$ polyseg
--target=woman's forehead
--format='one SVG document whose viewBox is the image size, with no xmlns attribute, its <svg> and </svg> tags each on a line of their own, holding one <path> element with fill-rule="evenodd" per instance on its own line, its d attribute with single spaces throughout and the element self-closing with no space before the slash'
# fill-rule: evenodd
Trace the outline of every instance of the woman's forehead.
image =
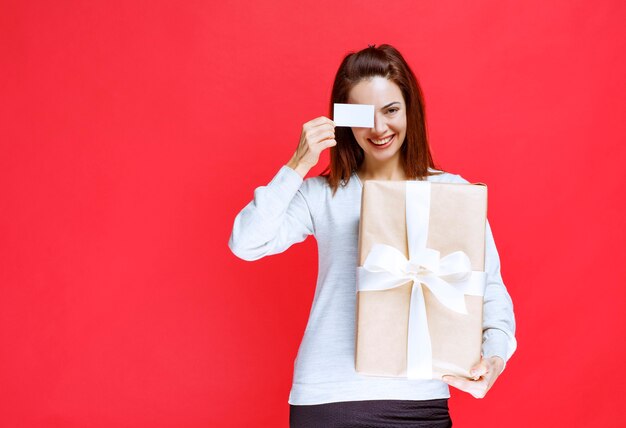
<svg viewBox="0 0 626 428">
<path fill-rule="evenodd" d="M 389 104 L 393 102 L 404 102 L 401 90 L 395 82 L 383 77 L 373 77 L 375 78 L 360 81 L 351 89 L 348 95 L 348 103 L 361 104 L 369 104 L 374 105 L 378 108 Z"/>
</svg>

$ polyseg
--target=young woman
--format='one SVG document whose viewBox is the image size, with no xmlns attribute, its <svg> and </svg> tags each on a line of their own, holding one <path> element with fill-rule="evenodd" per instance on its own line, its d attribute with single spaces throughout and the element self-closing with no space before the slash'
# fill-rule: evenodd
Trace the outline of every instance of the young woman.
<svg viewBox="0 0 626 428">
<path fill-rule="evenodd" d="M 319 268 L 317 286 L 308 322 L 295 363 L 290 400 L 290 427 L 394 427 L 399 426 L 448 427 L 452 424 L 448 410 L 449 384 L 480 398 L 489 390 L 516 348 L 515 325 L 512 303 L 501 278 L 499 259 L 490 228 L 487 223 L 485 269 L 487 273 L 487 283 L 484 299 L 482 360 L 472 370 L 473 380 L 447 376 L 442 380 L 416 380 L 358 375 L 354 366 L 357 247 L 362 183 L 366 180 L 426 180 L 436 182 L 467 183 L 461 176 L 435 170 L 427 139 L 422 93 L 413 73 L 399 52 L 390 45 L 369 47 L 345 57 L 336 74 L 330 104 L 339 103 L 367 104 L 375 106 L 374 128 L 336 128 L 329 118 L 319 117 L 304 124 L 299 144 L 293 157 L 281 168 L 268 185 L 256 188 L 253 199 L 236 217 L 229 245 L 234 254 L 247 261 L 282 252 L 312 234 L 318 240 Z M 330 147 L 330 164 L 321 176 L 303 179 L 318 162 L 320 153 Z"/>
</svg>

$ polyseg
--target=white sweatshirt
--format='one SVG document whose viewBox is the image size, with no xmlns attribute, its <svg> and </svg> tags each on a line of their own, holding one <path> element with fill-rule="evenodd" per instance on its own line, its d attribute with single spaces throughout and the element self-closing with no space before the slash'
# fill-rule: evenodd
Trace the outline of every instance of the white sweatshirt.
<svg viewBox="0 0 626 428">
<path fill-rule="evenodd" d="M 439 380 L 411 380 L 400 378 L 366 376 L 355 373 L 356 277 L 358 233 L 362 186 L 357 174 L 353 174 L 346 186 L 340 185 L 334 197 L 326 179 L 320 176 L 304 179 L 287 165 L 281 167 L 269 184 L 255 189 L 253 200 L 237 215 L 229 241 L 230 250 L 241 259 L 251 261 L 282 252 L 295 243 L 301 242 L 312 234 L 317 239 L 319 258 L 317 284 L 307 326 L 294 364 L 293 382 L 288 402 L 294 405 L 306 405 L 345 401 L 388 399 L 411 400 L 424 400 L 450 397 L 448 385 Z M 499 356 L 506 362 L 516 349 L 515 324 L 512 302 L 501 278 L 499 257 L 487 222 L 485 269 L 487 273 L 487 284 L 484 297 L 483 332 L 483 357 Z M 468 183 L 461 176 L 446 173 L 427 177 L 432 182 Z"/>
</svg>

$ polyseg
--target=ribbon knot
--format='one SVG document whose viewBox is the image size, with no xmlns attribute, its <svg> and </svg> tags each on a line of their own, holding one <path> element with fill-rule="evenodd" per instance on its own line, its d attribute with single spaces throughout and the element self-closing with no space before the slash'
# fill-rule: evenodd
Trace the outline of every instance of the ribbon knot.
<svg viewBox="0 0 626 428">
<path fill-rule="evenodd" d="M 407 274 L 410 274 L 416 278 L 413 279 L 417 280 L 420 275 L 426 274 L 431 272 L 425 267 L 421 265 L 416 264 L 409 262 L 407 272 Z"/>
</svg>

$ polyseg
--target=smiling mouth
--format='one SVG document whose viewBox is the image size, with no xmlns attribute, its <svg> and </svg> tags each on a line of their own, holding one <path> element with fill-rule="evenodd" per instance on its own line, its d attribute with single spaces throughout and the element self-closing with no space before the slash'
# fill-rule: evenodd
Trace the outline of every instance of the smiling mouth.
<svg viewBox="0 0 626 428">
<path fill-rule="evenodd" d="M 384 146 L 391 142 L 391 141 L 395 135 L 396 134 L 393 134 L 381 139 L 368 139 L 370 142 L 377 146 Z"/>
</svg>

